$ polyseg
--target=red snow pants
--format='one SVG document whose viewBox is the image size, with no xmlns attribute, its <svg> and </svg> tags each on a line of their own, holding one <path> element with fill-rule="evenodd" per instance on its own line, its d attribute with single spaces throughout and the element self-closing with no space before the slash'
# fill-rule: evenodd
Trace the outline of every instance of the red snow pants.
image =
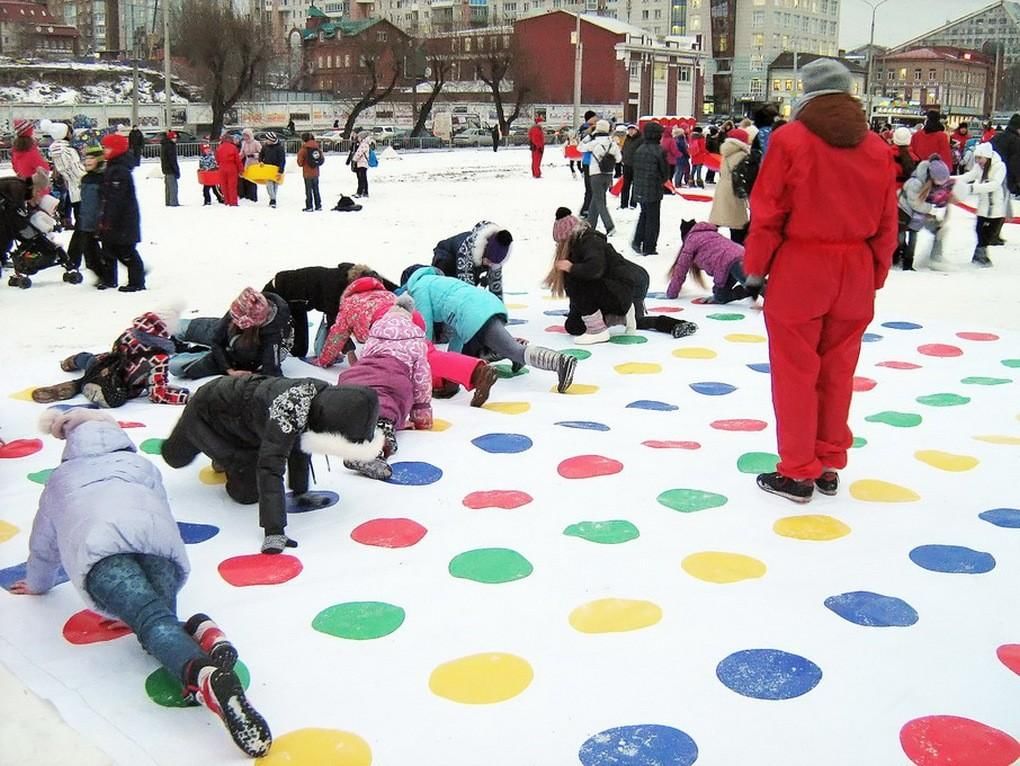
<svg viewBox="0 0 1020 766">
<path fill-rule="evenodd" d="M 541 171 L 540 167 L 544 149 L 531 149 L 532 169 L 533 178 L 541 178 Z"/>
<path fill-rule="evenodd" d="M 430 348 L 427 356 L 433 378 L 433 387 L 438 388 L 442 386 L 444 380 L 454 382 L 469 390 L 473 390 L 472 379 L 475 368 L 485 363 L 481 360 L 458 353 L 438 350 L 430 344 Z"/>
<path fill-rule="evenodd" d="M 223 195 L 225 204 L 229 206 L 238 206 L 238 189 L 239 177 L 235 174 L 226 171 L 221 174 L 222 176 L 220 187 Z"/>
<path fill-rule="evenodd" d="M 768 334 L 773 399 L 780 461 L 776 470 L 783 475 L 798 480 L 818 478 L 824 469 L 844 469 L 853 438 L 848 424 L 854 374 L 860 354 L 862 337 L 874 314 L 875 271 L 872 253 L 864 243 L 828 244 L 788 242 L 778 252 L 770 270 L 764 313 Z"/>
</svg>

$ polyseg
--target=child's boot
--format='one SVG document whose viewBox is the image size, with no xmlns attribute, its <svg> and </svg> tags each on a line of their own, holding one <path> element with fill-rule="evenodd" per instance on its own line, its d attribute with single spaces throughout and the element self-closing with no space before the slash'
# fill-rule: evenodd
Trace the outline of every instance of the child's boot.
<svg viewBox="0 0 1020 766">
<path fill-rule="evenodd" d="M 694 334 L 698 328 L 695 323 L 684 320 L 678 320 L 674 318 L 662 315 L 647 316 L 637 321 L 637 328 L 644 330 L 651 330 L 672 335 L 672 337 L 677 338 L 685 337 Z"/>
<path fill-rule="evenodd" d="M 344 460 L 343 463 L 346 468 L 353 470 L 367 477 L 377 480 L 384 481 L 389 479 L 392 475 L 392 467 L 382 458 L 380 457 L 373 460 Z"/>
<path fill-rule="evenodd" d="M 632 335 L 636 334 L 637 328 L 636 310 L 632 303 L 624 319 L 625 331 L 627 335 Z"/>
<path fill-rule="evenodd" d="M 184 625 L 185 631 L 191 636 L 204 652 L 210 656 L 216 666 L 228 670 L 232 670 L 237 662 L 238 654 L 236 649 L 216 623 L 204 613 L 199 613 L 192 616 Z"/>
<path fill-rule="evenodd" d="M 246 699 L 241 682 L 233 671 L 210 665 L 204 665 L 187 671 L 192 677 L 187 685 L 187 689 L 201 705 L 205 706 L 222 720 L 237 746 L 250 757 L 259 758 L 268 754 L 272 741 L 272 736 L 267 723 Z"/>
<path fill-rule="evenodd" d="M 573 377 L 577 362 L 575 357 L 540 346 L 529 345 L 525 349 L 525 363 L 538 369 L 557 372 L 558 378 L 557 393 L 565 393 L 572 383 Z"/>
<path fill-rule="evenodd" d="M 76 360 L 77 355 L 73 355 L 66 358 L 60 362 L 60 369 L 65 372 L 70 372 L 77 371 Z"/>
<path fill-rule="evenodd" d="M 972 263 L 983 268 L 990 267 L 993 265 L 987 254 L 987 247 L 978 247 L 976 248 L 972 258 Z"/>
<path fill-rule="evenodd" d="M 80 391 L 80 381 L 68 381 L 54 385 L 37 388 L 33 390 L 31 395 L 33 400 L 38 403 L 48 403 L 70 399 L 77 395 Z"/>
<path fill-rule="evenodd" d="M 495 369 L 492 365 L 484 364 L 478 364 L 473 371 L 471 379 L 471 383 L 473 390 L 473 394 L 471 402 L 471 407 L 480 407 L 486 402 L 489 397 L 491 389 L 497 379 L 497 375 Z"/>
<path fill-rule="evenodd" d="M 380 457 L 387 458 L 394 454 L 398 451 L 398 446 L 395 434 L 395 427 L 393 422 L 384 418 L 380 418 L 377 423 L 377 429 L 383 432 L 384 438 L 384 446 Z"/>
<path fill-rule="evenodd" d="M 574 340 L 577 345 L 591 345 L 610 341 L 610 335 L 601 311 L 598 311 L 592 314 L 583 316 L 582 317 L 586 330 L 584 334 L 576 337 Z"/>
</svg>

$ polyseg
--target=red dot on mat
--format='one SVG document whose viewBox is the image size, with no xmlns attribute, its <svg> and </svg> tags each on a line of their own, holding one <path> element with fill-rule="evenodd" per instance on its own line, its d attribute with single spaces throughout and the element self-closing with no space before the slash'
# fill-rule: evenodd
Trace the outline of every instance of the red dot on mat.
<svg viewBox="0 0 1020 766">
<path fill-rule="evenodd" d="M 863 392 L 873 390 L 878 383 L 874 380 L 866 377 L 858 376 L 853 377 L 853 391 L 858 392 Z"/>
<path fill-rule="evenodd" d="M 998 658 L 1004 665 L 1015 673 L 1020 675 L 1020 644 L 1007 644 L 999 647 L 996 652 Z"/>
<path fill-rule="evenodd" d="M 478 491 L 468 494 L 462 501 L 464 506 L 473 509 L 493 508 L 514 509 L 531 503 L 533 499 L 530 495 L 524 492 L 512 490 L 492 490 L 490 491 Z"/>
<path fill-rule="evenodd" d="M 973 720 L 955 716 L 938 715 L 915 719 L 909 722 L 901 729 L 900 736 L 901 745 L 908 758 L 917 766 L 1011 766 L 1020 756 L 1020 742 L 1004 732 Z"/>
<path fill-rule="evenodd" d="M 994 341 L 999 340 L 999 336 L 993 333 L 981 332 L 959 332 L 955 335 L 963 340 L 978 341 Z"/>
<path fill-rule="evenodd" d="M 613 459 L 598 455 L 580 455 L 562 461 L 557 468 L 559 474 L 565 478 L 572 479 L 579 479 L 610 475 L 618 473 L 623 470 L 623 464 Z"/>
<path fill-rule="evenodd" d="M 131 629 L 121 621 L 101 615 L 91 610 L 86 609 L 78 612 L 71 616 L 63 626 L 62 634 L 69 643 L 79 645 L 110 641 L 132 633 Z"/>
<path fill-rule="evenodd" d="M 146 427 L 144 423 L 133 421 L 118 421 L 118 425 L 123 429 L 137 428 L 141 428 Z"/>
<path fill-rule="evenodd" d="M 923 355 L 937 357 L 955 357 L 960 356 L 964 353 L 959 347 L 947 344 L 926 344 L 918 347 L 917 351 Z"/>
<path fill-rule="evenodd" d="M 650 312 L 663 313 L 677 313 L 683 311 L 683 307 L 665 306 L 658 306 L 650 308 Z"/>
<path fill-rule="evenodd" d="M 902 370 L 908 370 L 921 369 L 922 366 L 914 363 L 902 361 L 886 361 L 875 364 L 876 366 Z"/>
<path fill-rule="evenodd" d="M 24 457 L 34 454 L 42 449 L 43 445 L 42 441 L 38 439 L 17 439 L 0 446 L 0 459 L 12 459 Z"/>
<path fill-rule="evenodd" d="M 551 325 L 545 328 L 546 333 L 547 332 L 553 333 L 566 334 L 567 332 L 564 326 L 560 325 Z"/>
<path fill-rule="evenodd" d="M 296 577 L 303 569 L 302 563 L 294 556 L 283 554 L 254 554 L 232 557 L 221 562 L 217 569 L 225 581 L 237 587 L 256 585 L 268 585 L 284 583 Z"/>
<path fill-rule="evenodd" d="M 727 431 L 759 431 L 764 430 L 768 424 L 764 421 L 753 419 L 725 419 L 713 421 L 710 425 L 713 429 Z"/>
<path fill-rule="evenodd" d="M 647 440 L 642 442 L 642 445 L 655 449 L 678 449 L 695 450 L 701 447 L 700 443 L 692 441 L 655 440 Z"/>
<path fill-rule="evenodd" d="M 364 545 L 388 548 L 403 548 L 412 546 L 419 542 L 427 532 L 426 528 L 411 519 L 403 518 L 377 518 L 364 523 L 355 528 L 350 535 L 353 540 Z"/>
</svg>

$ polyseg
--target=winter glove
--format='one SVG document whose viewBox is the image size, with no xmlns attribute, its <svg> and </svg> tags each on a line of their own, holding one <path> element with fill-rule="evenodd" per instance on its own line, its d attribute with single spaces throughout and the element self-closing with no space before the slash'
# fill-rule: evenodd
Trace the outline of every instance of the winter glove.
<svg viewBox="0 0 1020 766">
<path fill-rule="evenodd" d="M 948 204 L 952 196 L 952 184 L 947 184 L 944 186 L 935 188 L 930 194 L 928 200 L 934 207 L 943 208 Z"/>
<path fill-rule="evenodd" d="M 743 283 L 743 284 L 748 293 L 756 299 L 759 296 L 764 285 L 764 280 L 762 276 L 753 274 L 748 274 Z"/>
<path fill-rule="evenodd" d="M 295 496 L 294 500 L 297 506 L 303 510 L 313 510 L 323 508 L 330 504 L 330 499 L 325 493 L 319 493 L 307 492 Z"/>
<path fill-rule="evenodd" d="M 430 405 L 417 405 L 412 408 L 411 417 L 415 430 L 431 430 L 433 423 L 433 414 Z"/>
</svg>

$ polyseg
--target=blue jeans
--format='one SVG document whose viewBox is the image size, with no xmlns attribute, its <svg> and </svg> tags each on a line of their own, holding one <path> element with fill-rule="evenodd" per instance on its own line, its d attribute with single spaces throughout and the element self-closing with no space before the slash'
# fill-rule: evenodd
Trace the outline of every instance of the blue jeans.
<svg viewBox="0 0 1020 766">
<path fill-rule="evenodd" d="M 86 576 L 85 585 L 86 591 L 103 611 L 116 617 L 131 627 L 144 649 L 158 660 L 171 674 L 185 682 L 185 669 L 189 662 L 198 660 L 205 664 L 212 662 L 194 640 L 183 628 L 176 615 L 176 596 L 182 584 L 181 572 L 173 561 L 159 556 L 144 554 L 119 554 L 104 558 L 95 564 Z"/>
<path fill-rule="evenodd" d="M 209 345 L 213 339 L 213 331 L 218 320 L 212 321 L 199 321 L 195 326 L 197 330 L 188 331 L 194 320 L 190 319 L 180 319 L 177 327 L 176 338 L 201 345 Z M 186 372 L 191 365 L 204 359 L 210 355 L 211 351 L 200 351 L 196 352 L 183 352 L 172 355 L 168 365 L 169 372 L 176 377 L 189 377 Z"/>
</svg>

